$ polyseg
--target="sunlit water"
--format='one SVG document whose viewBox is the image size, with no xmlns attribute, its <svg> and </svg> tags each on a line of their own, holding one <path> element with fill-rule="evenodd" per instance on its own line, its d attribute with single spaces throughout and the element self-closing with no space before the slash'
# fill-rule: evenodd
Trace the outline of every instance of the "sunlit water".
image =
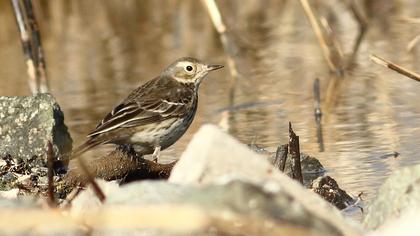
<svg viewBox="0 0 420 236">
<path fill-rule="evenodd" d="M 385 178 L 398 168 L 420 163 L 420 100 L 418 96 L 420 84 L 374 64 L 367 58 L 372 52 L 419 71 L 419 45 L 411 54 L 406 51 L 405 46 L 419 31 L 419 26 L 402 21 L 403 16 L 419 17 L 420 4 L 410 0 L 403 4 L 391 4 L 376 15 L 372 13 L 372 24 L 355 58 L 354 65 L 340 81 L 329 106 L 323 101 L 323 128 L 325 151 L 319 152 L 313 108 L 313 81 L 320 77 L 323 97 L 332 78 L 310 26 L 297 1 L 220 1 L 222 11 L 234 42 L 238 45 L 237 61 L 240 74 L 233 103 L 229 99 L 230 74 L 228 68 L 211 74 L 201 86 L 199 108 L 193 125 L 182 139 L 162 154 L 165 160 L 178 158 L 197 129 L 204 123 L 219 123 L 223 118 L 229 125 L 229 132 L 245 143 L 255 143 L 272 151 L 279 145 L 287 142 L 288 121 L 292 121 L 295 132 L 300 136 L 301 150 L 319 158 L 328 171 L 348 193 L 355 195 L 363 191 L 365 200 L 372 199 Z M 51 88 L 65 115 L 65 121 L 77 146 L 104 115 L 138 85 L 159 74 L 161 70 L 175 59 L 182 56 L 193 56 L 212 63 L 225 63 L 225 53 L 200 1 L 52 1 L 45 5 L 37 6 L 41 26 Z M 28 95 L 29 91 L 26 80 L 27 76 L 15 23 L 8 1 L 0 1 L 0 76 L 1 80 L 0 95 Z M 340 2 L 326 1 L 318 6 L 318 11 L 328 18 L 346 55 L 351 52 L 358 30 L 357 25 L 348 9 Z M 382 158 L 392 152 L 401 153 L 397 158 Z"/>
</svg>

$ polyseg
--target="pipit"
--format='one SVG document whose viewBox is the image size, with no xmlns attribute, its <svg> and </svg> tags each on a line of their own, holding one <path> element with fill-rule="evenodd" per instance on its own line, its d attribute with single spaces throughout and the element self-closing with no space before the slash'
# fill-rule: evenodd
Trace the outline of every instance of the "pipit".
<svg viewBox="0 0 420 236">
<path fill-rule="evenodd" d="M 96 146 L 109 143 L 121 145 L 125 144 L 132 145 L 136 152 L 143 155 L 152 154 L 153 159 L 156 161 L 161 151 L 167 148 L 176 142 L 186 131 L 192 122 L 197 109 L 199 86 L 205 76 L 211 71 L 219 69 L 223 67 L 222 65 L 214 65 L 206 64 L 196 59 L 188 57 L 184 57 L 177 60 L 166 68 L 159 76 L 147 82 L 130 93 L 126 99 L 124 100 L 103 118 L 101 122 L 96 126 L 95 130 L 88 135 L 88 140 L 73 151 L 70 155 L 71 159 L 80 155 Z"/>
</svg>

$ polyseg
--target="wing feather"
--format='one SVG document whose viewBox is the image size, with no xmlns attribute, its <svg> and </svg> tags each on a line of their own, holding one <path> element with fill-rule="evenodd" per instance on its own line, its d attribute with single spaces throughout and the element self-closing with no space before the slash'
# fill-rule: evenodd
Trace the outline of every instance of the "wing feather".
<svg viewBox="0 0 420 236">
<path fill-rule="evenodd" d="M 108 132 L 118 129 L 139 126 L 161 121 L 175 117 L 183 116 L 188 110 L 190 105 L 189 102 L 193 102 L 194 90 L 193 88 L 184 88 L 176 92 L 178 93 L 168 93 L 164 86 L 174 86 L 172 85 L 157 85 L 152 82 L 158 82 L 152 80 L 132 92 L 122 103 L 117 106 L 109 113 L 105 117 L 97 126 L 93 132 L 87 136 L 91 139 Z"/>
</svg>

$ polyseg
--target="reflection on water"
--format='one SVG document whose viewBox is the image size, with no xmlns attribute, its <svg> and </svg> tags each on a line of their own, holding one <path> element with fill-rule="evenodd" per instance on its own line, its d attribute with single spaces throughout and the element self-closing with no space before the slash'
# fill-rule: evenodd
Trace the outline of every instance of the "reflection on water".
<svg viewBox="0 0 420 236">
<path fill-rule="evenodd" d="M 382 182 L 394 169 L 420 162 L 420 101 L 417 94 L 420 84 L 404 78 L 371 63 L 367 57 L 371 52 L 415 69 L 419 61 L 419 48 L 410 54 L 405 51 L 406 44 L 415 36 L 418 26 L 398 20 L 402 16 L 418 16 L 420 5 L 414 1 L 396 4 L 390 1 L 381 8 L 369 6 L 368 11 L 372 18 L 372 24 L 355 58 L 355 64 L 335 90 L 335 106 L 323 108 L 323 125 L 325 152 L 319 152 L 313 108 L 313 83 L 315 78 L 320 78 L 323 94 L 331 77 L 312 31 L 297 1 L 236 1 L 219 1 L 232 37 L 239 47 L 238 64 L 241 77 L 237 86 L 233 105 L 229 104 L 229 72 L 225 70 L 210 75 L 201 87 L 198 115 L 189 131 L 178 143 L 162 154 L 169 159 L 178 157 L 200 125 L 207 122 L 218 123 L 226 111 L 230 111 L 229 132 L 246 143 L 254 142 L 273 151 L 278 144 L 287 142 L 288 121 L 292 121 L 295 131 L 300 137 L 302 151 L 319 157 L 331 175 L 350 193 L 355 195 L 364 191 L 364 199 L 371 199 Z M 126 96 L 129 91 L 145 81 L 154 77 L 167 65 L 178 57 L 189 55 L 214 63 L 224 62 L 225 58 L 220 42 L 200 1 L 136 1 L 132 0 L 58 1 L 42 1 L 37 5 L 45 49 L 48 71 L 52 92 L 59 102 L 66 116 L 66 120 L 76 144 L 81 144 L 83 138 L 110 109 Z M 25 95 L 30 92 L 26 82 L 26 73 L 16 27 L 9 2 L 2 0 L 0 4 L 0 74 L 1 80 L 0 95 Z M 351 52 L 358 28 L 351 14 L 340 1 L 318 1 L 318 11 L 329 19 L 345 52 Z M 398 158 L 380 158 L 384 155 L 396 151 L 401 154 Z"/>
</svg>

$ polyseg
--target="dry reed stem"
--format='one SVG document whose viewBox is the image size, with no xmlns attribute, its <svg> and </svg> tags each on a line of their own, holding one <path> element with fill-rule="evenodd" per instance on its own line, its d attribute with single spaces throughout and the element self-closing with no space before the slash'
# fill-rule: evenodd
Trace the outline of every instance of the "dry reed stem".
<svg viewBox="0 0 420 236">
<path fill-rule="evenodd" d="M 407 47 L 407 51 L 410 52 L 412 51 L 419 41 L 420 39 L 420 34 L 417 35 L 408 43 Z"/>
<path fill-rule="evenodd" d="M 230 81 L 229 88 L 230 86 L 229 93 L 229 102 L 231 106 L 233 106 L 236 92 L 237 82 L 239 75 L 236 62 L 234 58 L 235 54 L 235 49 L 227 33 L 227 28 L 223 21 L 223 19 L 219 9 L 215 1 L 216 0 L 202 0 L 202 2 L 205 6 L 208 12 L 212 22 L 218 34 L 224 50 L 226 54 L 226 59 L 232 79 Z"/>
<path fill-rule="evenodd" d="M 48 92 L 49 88 L 47 79 L 46 74 L 46 67 L 43 50 L 42 46 L 41 37 L 35 14 L 33 10 L 32 1 L 30 0 L 23 0 L 24 5 L 27 19 L 31 31 L 33 47 L 33 60 L 35 61 L 36 71 L 36 75 L 39 79 L 39 91 L 43 93 Z"/>
<path fill-rule="evenodd" d="M 212 22 L 215 28 L 218 33 L 224 49 L 227 54 L 227 63 L 233 80 L 233 84 L 236 84 L 236 78 L 237 80 L 239 74 L 238 72 L 236 63 L 234 59 L 234 54 L 230 40 L 230 39 L 227 34 L 227 28 L 223 21 L 223 19 L 219 9 L 215 1 L 216 0 L 204 0 L 202 1 L 206 8 L 208 12 Z"/>
<path fill-rule="evenodd" d="M 359 24 L 359 27 L 364 28 L 368 27 L 368 21 L 367 17 L 363 14 L 361 9 L 359 7 L 356 1 L 355 0 L 351 0 L 349 4 L 348 5 L 353 15 Z"/>
<path fill-rule="evenodd" d="M 18 27 L 24 55 L 25 59 L 25 62 L 27 66 L 27 71 L 29 78 L 29 84 L 32 94 L 40 93 L 39 79 L 37 76 L 35 64 L 33 56 L 32 47 L 30 40 L 30 36 L 26 26 L 24 17 L 22 13 L 22 8 L 21 8 L 19 0 L 11 0 L 13 7 Z"/>
<path fill-rule="evenodd" d="M 370 57 L 371 60 L 375 63 L 379 65 L 381 65 L 397 72 L 407 77 L 416 81 L 420 82 L 420 75 L 416 73 L 402 67 L 392 62 L 378 56 L 371 54 Z"/>
<path fill-rule="evenodd" d="M 308 19 L 317 38 L 323 53 L 325 59 L 330 69 L 331 70 L 335 72 L 341 71 L 341 68 L 333 61 L 332 56 L 333 55 L 330 48 L 327 40 L 319 24 L 314 12 L 313 11 L 310 6 L 309 2 L 306 0 L 300 0 L 301 5 Z"/>
</svg>

